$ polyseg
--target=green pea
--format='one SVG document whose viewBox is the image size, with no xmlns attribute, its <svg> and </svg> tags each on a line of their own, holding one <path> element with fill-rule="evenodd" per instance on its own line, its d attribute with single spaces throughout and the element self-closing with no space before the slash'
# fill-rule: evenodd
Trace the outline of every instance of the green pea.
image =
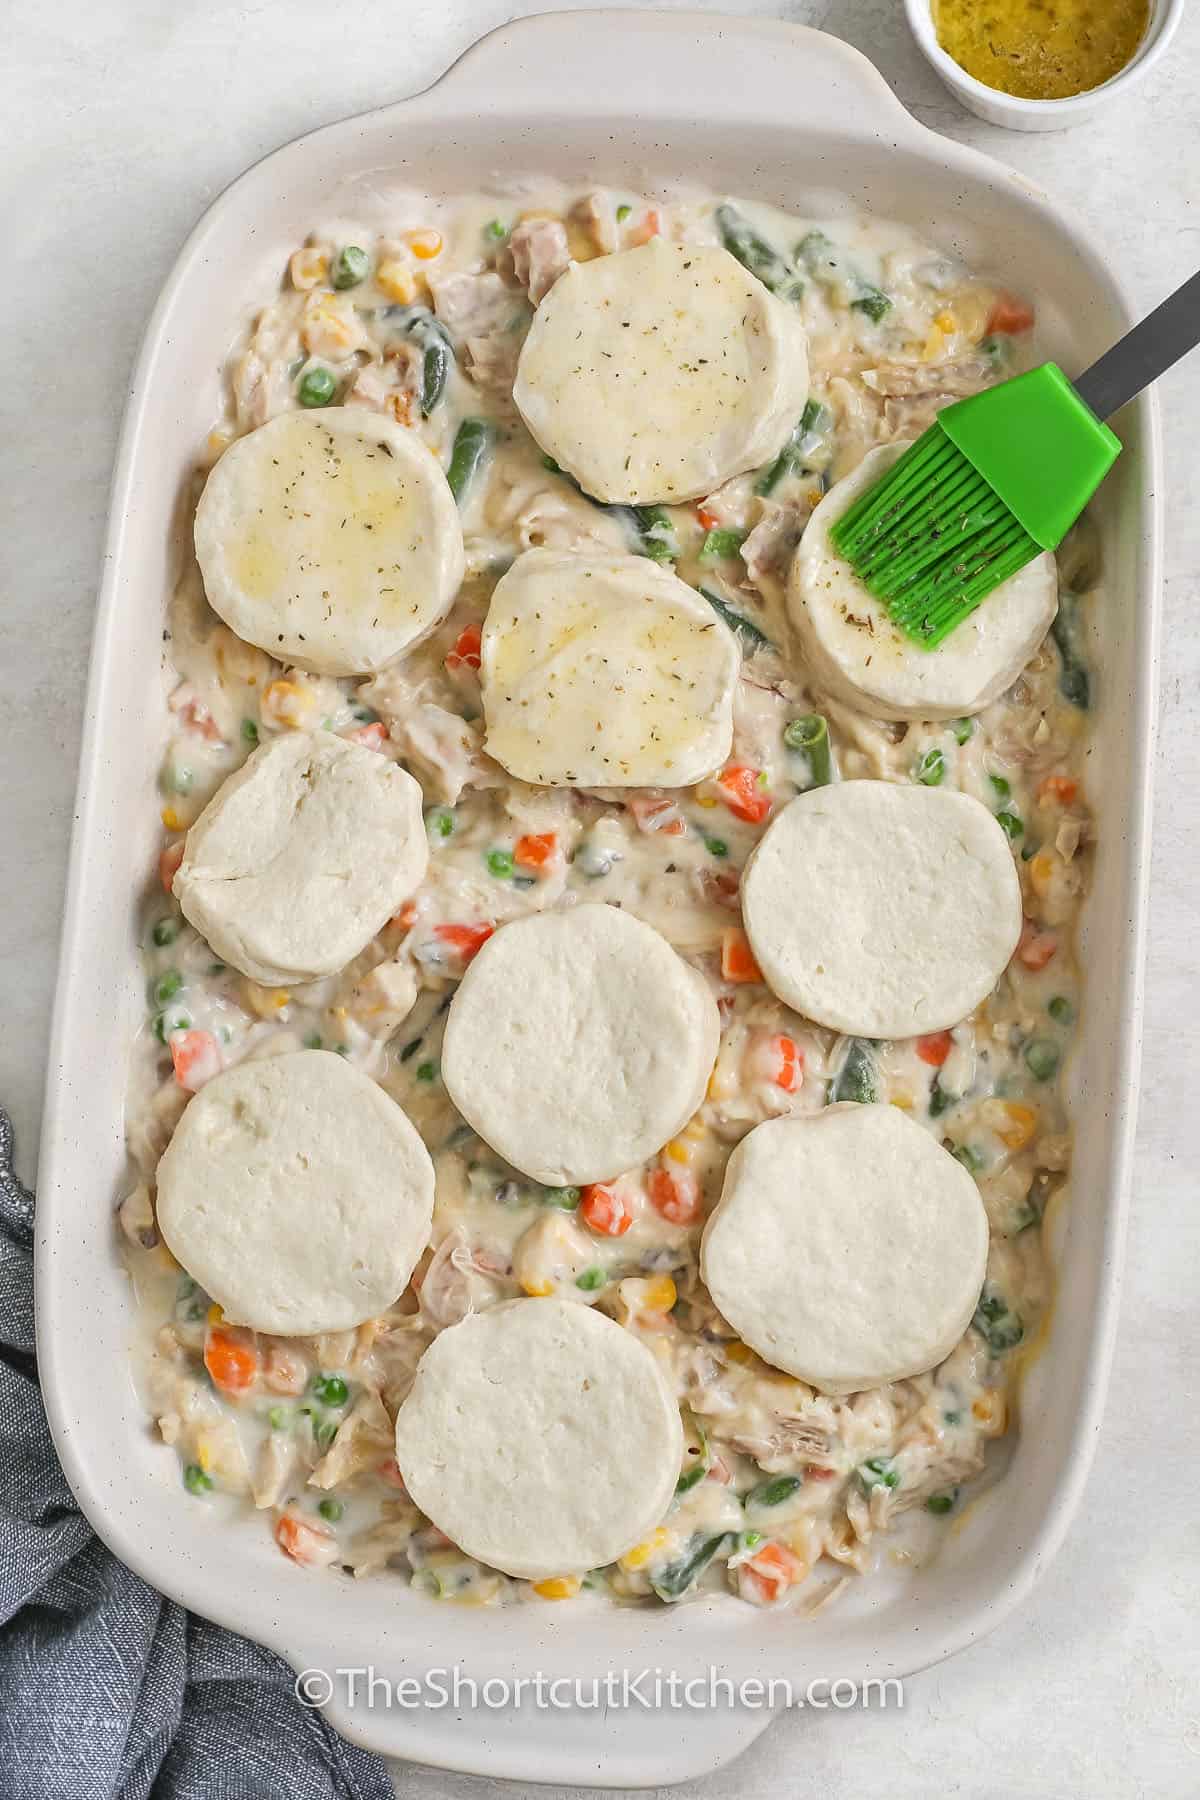
<svg viewBox="0 0 1200 1800">
<path fill-rule="evenodd" d="M 185 1468 L 183 1479 L 185 1487 L 189 1493 L 198 1496 L 211 1490 L 214 1484 L 211 1479 L 198 1464 L 192 1463 Z"/>
<path fill-rule="evenodd" d="M 1006 778 L 989 772 L 989 782 L 996 796 L 1001 799 L 1008 799 L 1011 794 L 1011 784 Z"/>
<path fill-rule="evenodd" d="M 1023 1054 L 1026 1065 L 1036 1080 L 1043 1082 L 1051 1079 L 1057 1071 L 1060 1059 L 1059 1047 L 1052 1041 L 1047 1039 L 1033 1039 L 1025 1045 Z"/>
<path fill-rule="evenodd" d="M 958 1496 L 957 1488 L 950 1492 L 940 1493 L 929 1496 L 926 1502 L 926 1510 L 936 1516 L 942 1516 L 952 1511 Z"/>
<path fill-rule="evenodd" d="M 353 244 L 342 248 L 335 257 L 331 265 L 330 278 L 334 289 L 344 290 L 360 284 L 366 277 L 369 271 L 369 257 L 363 249 Z"/>
<path fill-rule="evenodd" d="M 918 764 L 915 773 L 915 777 L 918 783 L 933 787 L 941 784 L 944 779 L 946 768 L 945 755 L 940 748 L 935 747 L 925 752 Z"/>
<path fill-rule="evenodd" d="M 452 812 L 445 808 L 432 809 L 426 820 L 427 829 L 431 835 L 444 839 L 452 835 L 454 830 L 454 818 Z"/>
<path fill-rule="evenodd" d="M 170 1015 L 159 1013 L 154 1020 L 153 1032 L 161 1043 L 166 1044 L 170 1036 L 177 1032 L 190 1029 L 192 1021 L 186 1013 Z"/>
<path fill-rule="evenodd" d="M 493 219 L 484 226 L 484 235 L 496 242 L 502 241 L 508 237 L 508 229 L 499 219 Z"/>
<path fill-rule="evenodd" d="M 960 1411 L 956 1410 L 949 1410 L 944 1412 L 943 1417 L 943 1421 L 947 1426 L 956 1427 L 961 1423 L 962 1416 Z"/>
<path fill-rule="evenodd" d="M 746 1495 L 744 1505 L 760 1507 L 773 1507 L 782 1503 L 798 1491 L 803 1484 L 802 1477 L 787 1474 L 775 1477 L 756 1486 Z"/>
<path fill-rule="evenodd" d="M 152 988 L 152 997 L 156 1006 L 163 1007 L 179 992 L 183 985 L 182 975 L 175 969 L 169 969 L 156 980 Z"/>
<path fill-rule="evenodd" d="M 620 204 L 616 210 L 616 216 L 617 222 L 622 223 L 631 215 L 633 209 L 631 205 L 627 204 Z"/>
<path fill-rule="evenodd" d="M 1053 996 L 1048 1003 L 1047 1010 L 1050 1017 L 1057 1023 L 1064 1025 L 1070 1025 L 1074 1019 L 1074 1010 L 1070 1001 L 1064 996 Z"/>
<path fill-rule="evenodd" d="M 311 1032 L 304 1037 L 303 1042 L 305 1048 L 311 1050 L 318 1050 L 322 1048 L 322 1038 L 320 1034 L 316 1032 Z"/>
<path fill-rule="evenodd" d="M 331 402 L 336 389 L 336 379 L 330 370 L 320 367 L 309 369 L 300 381 L 298 389 L 298 397 L 302 406 L 309 408 L 323 407 Z"/>
<path fill-rule="evenodd" d="M 272 1430 L 280 1430 L 285 1427 L 287 1420 L 286 1409 L 278 1404 L 269 1408 L 267 1416 L 269 1424 Z"/>
<path fill-rule="evenodd" d="M 544 1187 L 540 1196 L 542 1203 L 560 1210 L 571 1211 L 578 1206 L 581 1196 L 581 1190 L 576 1185 L 558 1188 Z"/>
<path fill-rule="evenodd" d="M 173 765 L 169 771 L 168 784 L 170 790 L 181 795 L 188 794 L 194 785 L 195 776 L 193 771 L 186 766 L 178 765 Z"/>
<path fill-rule="evenodd" d="M 964 717 L 950 722 L 949 728 L 957 744 L 962 745 L 968 742 L 973 735 L 975 727 L 973 719 Z"/>
<path fill-rule="evenodd" d="M 153 944 L 157 947 L 166 947 L 173 943 L 178 936 L 180 928 L 178 921 L 172 918 L 168 917 L 157 921 L 152 928 L 151 935 Z"/>
<path fill-rule="evenodd" d="M 241 724 L 241 738 L 247 743 L 253 746 L 257 745 L 259 741 L 259 727 L 256 721 L 250 718 L 244 718 Z"/>
<path fill-rule="evenodd" d="M 318 1511 L 321 1517 L 330 1522 L 337 1522 L 342 1518 L 344 1510 L 343 1503 L 335 1498 L 328 1497 L 319 1502 Z"/>
<path fill-rule="evenodd" d="M 497 879 L 509 879 L 514 873 L 514 859 L 512 853 L 507 851 L 494 850 L 487 853 L 485 858 L 488 869 Z"/>
<path fill-rule="evenodd" d="M 416 1070 L 416 1080 L 431 1084 L 436 1078 L 438 1072 L 436 1063 L 430 1061 L 420 1063 Z"/>
<path fill-rule="evenodd" d="M 608 1278 L 607 1273 L 602 1267 L 595 1266 L 586 1270 L 576 1278 L 576 1286 L 586 1292 L 594 1292 L 606 1284 Z"/>
<path fill-rule="evenodd" d="M 309 1390 L 324 1404 L 332 1408 L 339 1408 L 345 1405 L 349 1396 L 349 1389 L 346 1381 L 340 1374 L 327 1374 L 323 1373 L 314 1377 Z"/>
<path fill-rule="evenodd" d="M 997 822 L 1002 827 L 1009 839 L 1014 841 L 1024 833 L 1024 822 L 1018 815 L 1009 810 L 1001 810 L 996 815 Z"/>
<path fill-rule="evenodd" d="M 706 837 L 704 841 L 709 854 L 716 858 L 724 858 L 728 856 L 729 848 L 725 841 L 715 837 Z"/>
<path fill-rule="evenodd" d="M 873 1489 L 880 1486 L 894 1490 L 900 1483 L 900 1474 L 890 1457 L 874 1457 L 866 1460 L 860 1467 L 858 1472 L 861 1483 L 868 1493 Z"/>
</svg>

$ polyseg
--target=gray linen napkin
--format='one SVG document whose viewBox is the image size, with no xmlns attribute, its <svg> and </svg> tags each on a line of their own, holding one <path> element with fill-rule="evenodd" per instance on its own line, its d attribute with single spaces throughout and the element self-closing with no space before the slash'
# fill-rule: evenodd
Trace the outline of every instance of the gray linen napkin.
<svg viewBox="0 0 1200 1800">
<path fill-rule="evenodd" d="M 336 1800 L 393 1800 L 394 1791 L 381 1760 L 341 1740 L 317 1711 L 300 1706 L 293 1693 L 294 1671 L 275 1655 L 170 1603 L 123 1566 L 99 1541 L 80 1512 L 56 1460 L 41 1401 L 35 1364 L 32 1257 L 34 1198 L 13 1175 L 11 1122 L 0 1110 L 0 1800 Z"/>
</svg>

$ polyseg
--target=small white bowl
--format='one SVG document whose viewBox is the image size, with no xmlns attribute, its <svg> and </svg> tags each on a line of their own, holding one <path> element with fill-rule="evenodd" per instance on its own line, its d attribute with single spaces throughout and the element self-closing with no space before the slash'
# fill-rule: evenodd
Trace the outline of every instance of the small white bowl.
<svg viewBox="0 0 1200 1800">
<path fill-rule="evenodd" d="M 1041 101 L 1017 97 L 985 85 L 966 72 L 939 44 L 932 19 L 932 0 L 904 0 L 909 23 L 920 49 L 941 79 L 967 109 L 994 125 L 1025 131 L 1058 130 L 1083 121 L 1122 94 L 1160 58 L 1170 42 L 1183 14 L 1184 0 L 1152 0 L 1145 35 L 1131 59 L 1115 76 L 1096 88 L 1067 97 Z"/>
</svg>

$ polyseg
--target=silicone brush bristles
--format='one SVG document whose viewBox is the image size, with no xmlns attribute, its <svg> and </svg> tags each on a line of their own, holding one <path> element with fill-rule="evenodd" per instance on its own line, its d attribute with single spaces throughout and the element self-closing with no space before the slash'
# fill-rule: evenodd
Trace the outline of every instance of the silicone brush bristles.
<svg viewBox="0 0 1200 1800">
<path fill-rule="evenodd" d="M 995 589 L 1039 553 L 1040 548 L 985 479 L 935 422 L 830 529 L 831 541 L 901 631 L 926 648 L 934 649 Z"/>
</svg>

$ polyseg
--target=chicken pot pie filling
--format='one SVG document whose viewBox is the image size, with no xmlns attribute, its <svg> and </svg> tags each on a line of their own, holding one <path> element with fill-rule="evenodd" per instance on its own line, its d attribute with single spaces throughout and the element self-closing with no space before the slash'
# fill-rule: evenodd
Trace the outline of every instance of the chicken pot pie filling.
<svg viewBox="0 0 1200 1800">
<path fill-rule="evenodd" d="M 1023 300 L 879 219 L 805 220 L 725 197 L 568 191 L 549 182 L 536 198 L 395 196 L 387 233 L 318 234 L 281 259 L 281 285 L 235 345 L 219 418 L 196 464 L 204 576 L 190 560 L 168 607 L 169 730 L 161 771 L 162 854 L 144 917 L 147 1014 L 135 1048 L 126 1128 L 137 1178 L 118 1215 L 144 1329 L 141 1381 L 158 1433 L 177 1453 L 189 1503 L 253 1509 L 297 1563 L 389 1577 L 458 1603 L 677 1602 L 714 1591 L 809 1612 L 873 1566 L 889 1531 L 931 1546 L 985 1477 L 1051 1297 L 1042 1221 L 1070 1168 L 1061 1076 L 1080 1010 L 1075 934 L 1094 833 L 1083 790 L 1091 701 L 1086 619 L 1100 571 L 1086 519 L 1058 553 L 1058 611 L 1043 567 L 1019 666 L 988 638 L 989 601 L 950 644 L 963 686 L 940 674 L 935 719 L 922 719 L 920 652 L 871 673 L 877 609 L 803 545 L 821 499 L 876 449 L 912 440 L 945 405 L 1025 366 L 1035 317 Z M 156 1217 L 158 1166 L 193 1098 L 232 1071 L 307 1051 L 340 1058 L 419 1133 L 434 1169 L 433 1224 L 403 1289 L 348 1329 L 278 1336 L 231 1319 L 170 1252 Z M 972 1013 L 908 1037 L 871 1036 L 872 994 L 818 965 L 842 1030 L 795 1012 L 769 986 L 741 917 L 741 874 L 766 833 L 801 796 L 859 781 L 969 798 L 972 828 L 1011 858 L 1016 949 Z M 571 1566 L 547 1572 L 534 1521 L 464 1515 L 461 1492 L 413 1475 L 430 1508 L 527 1579 L 472 1557 L 412 1498 L 396 1453 L 423 1467 L 417 1368 L 432 1345 L 503 1305 L 519 1344 L 524 1313 L 548 1302 L 595 1312 L 598 1332 L 531 1331 L 570 1356 L 546 1391 L 518 1352 L 497 1443 L 523 1493 L 543 1480 Z M 216 950 L 186 918 L 173 889 L 192 825 L 251 756 L 296 735 L 366 751 L 418 786 L 427 856 L 389 829 L 368 784 L 327 842 L 311 783 L 239 827 L 228 872 L 292 936 L 327 952 L 335 927 L 363 947 L 333 972 L 264 981 L 260 919 L 241 917 Z M 470 1018 L 455 1036 L 452 1087 L 461 1098 L 506 1044 L 504 1107 L 485 1091 L 466 1106 L 478 1126 L 503 1113 L 522 1163 L 552 1162 L 545 1092 L 570 1091 L 593 1180 L 552 1186 L 504 1160 L 450 1100 L 442 1045 L 464 975 L 484 946 L 540 915 L 561 923 Z M 889 907 L 886 846 L 872 845 L 871 896 L 854 845 L 814 864 L 788 816 L 793 893 L 776 889 L 752 923 L 766 973 L 820 958 L 820 915 L 886 916 L 902 934 L 908 890 Z M 303 1173 L 353 1283 L 374 1295 L 386 1171 L 372 1166 L 365 1223 L 336 1082 L 320 1082 L 304 1130 L 321 1154 Z M 845 1202 L 891 1338 L 868 1348 L 818 1286 Z M 898 1158 L 895 1221 L 882 1183 L 866 1210 L 853 1189 L 856 1107 L 887 1139 L 888 1108 L 922 1136 Z M 856 1392 L 819 1387 L 762 1358 L 718 1311 L 700 1270 L 705 1224 L 711 1279 L 761 1347 L 809 1371 L 912 1368 L 914 1341 L 936 1364 Z M 614 1521 L 601 1567 L 579 1568 L 595 1495 L 631 1455 L 654 1523 Z M 673 1134 L 635 1166 L 594 1169 L 596 1142 L 636 1100 L 639 1146 L 692 1082 L 679 1056 L 705 1062 Z M 617 1404 L 629 1337 L 680 1418 L 632 1427 Z M 705 331 L 705 273 L 725 310 L 747 288 L 746 341 L 710 372 L 727 330 Z M 819 1142 L 824 1183 L 811 1230 L 787 1213 L 788 1185 Z M 656 332 L 648 301 L 689 280 L 695 329 Z M 572 412 L 571 308 L 591 334 L 578 368 L 611 403 Z M 654 444 L 654 419 L 701 421 L 733 405 L 711 442 Z M 286 420 L 339 423 L 352 408 L 353 433 L 291 434 L 282 470 L 264 433 Z M 610 958 L 606 907 L 647 931 L 635 967 Z M 576 1018 L 594 1081 L 551 1082 Z M 754 1138 L 778 1121 L 817 1122 L 836 1106 L 838 1133 Z M 223 1226 L 226 1257 L 270 1227 L 270 1210 Z M 965 935 L 1004 938 L 972 891 L 963 898 Z M 629 1018 L 610 985 L 595 1019 L 582 977 L 628 983 Z M 438 1363 L 470 1384 L 472 1327 Z M 190 1168 L 188 1239 L 204 1229 L 204 1184 Z M 587 1412 L 538 1413 L 579 1377 Z M 292 1216 L 288 1255 L 312 1283 L 315 1263 Z M 946 1327 L 913 1312 L 946 1287 L 954 1257 Z M 699 1008 L 681 1053 L 668 1000 Z M 902 1226 L 907 1283 L 878 1241 Z M 622 488 L 637 500 L 592 499 L 579 474 Z M 563 1432 L 563 1462 L 546 1472 L 544 1430 Z M 652 245 L 653 283 L 624 281 Z M 367 942 L 388 894 L 405 896 Z M 235 531 L 253 521 L 253 568 Z M 987 1255 L 966 1330 L 958 1320 Z"/>
</svg>

